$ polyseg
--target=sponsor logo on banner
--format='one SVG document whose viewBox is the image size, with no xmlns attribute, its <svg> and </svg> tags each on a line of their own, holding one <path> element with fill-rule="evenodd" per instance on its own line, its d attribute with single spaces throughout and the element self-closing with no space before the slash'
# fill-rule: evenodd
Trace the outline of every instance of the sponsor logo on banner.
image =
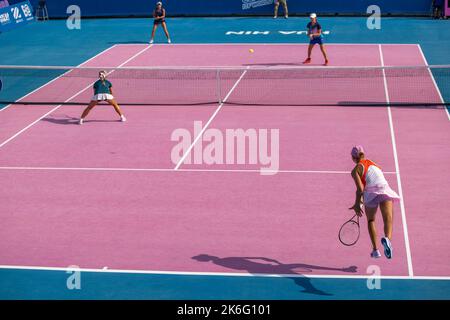
<svg viewBox="0 0 450 320">
<path fill-rule="evenodd" d="M 0 8 L 0 32 L 11 30 L 17 27 L 28 23 L 34 20 L 33 9 L 29 1 L 22 1 L 22 2 L 2 8 Z"/>
<path fill-rule="evenodd" d="M 33 19 L 33 15 L 31 10 L 28 4 L 25 4 L 21 5 L 21 8 L 24 15 L 27 20 L 29 20 Z"/>
<path fill-rule="evenodd" d="M 5 12 L 5 13 L 0 14 L 0 24 L 4 25 L 7 24 L 11 22 L 10 18 L 9 13 Z"/>
<path fill-rule="evenodd" d="M 23 21 L 22 18 L 22 16 L 19 8 L 18 7 L 14 7 L 10 9 L 12 10 L 11 11 L 15 20 L 16 20 L 16 23 Z"/>
<path fill-rule="evenodd" d="M 242 9 L 245 10 L 246 10 L 263 6 L 270 5 L 274 4 L 274 0 L 242 0 Z"/>
</svg>

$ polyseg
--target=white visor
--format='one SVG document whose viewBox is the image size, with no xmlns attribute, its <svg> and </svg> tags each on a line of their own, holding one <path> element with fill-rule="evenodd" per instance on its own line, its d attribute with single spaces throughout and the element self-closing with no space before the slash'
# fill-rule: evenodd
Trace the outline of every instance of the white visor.
<svg viewBox="0 0 450 320">
<path fill-rule="evenodd" d="M 311 13 L 310 16 L 310 18 L 315 18 L 318 16 L 314 13 Z"/>
</svg>

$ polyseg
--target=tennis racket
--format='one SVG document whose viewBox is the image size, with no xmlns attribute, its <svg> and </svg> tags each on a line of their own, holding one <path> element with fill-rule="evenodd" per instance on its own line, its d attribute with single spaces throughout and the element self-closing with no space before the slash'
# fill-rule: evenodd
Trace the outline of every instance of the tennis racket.
<svg viewBox="0 0 450 320">
<path fill-rule="evenodd" d="M 350 246 L 354 245 L 358 241 L 360 234 L 359 216 L 356 213 L 352 218 L 344 223 L 341 227 L 339 231 L 339 239 L 342 244 L 346 246 Z"/>
</svg>

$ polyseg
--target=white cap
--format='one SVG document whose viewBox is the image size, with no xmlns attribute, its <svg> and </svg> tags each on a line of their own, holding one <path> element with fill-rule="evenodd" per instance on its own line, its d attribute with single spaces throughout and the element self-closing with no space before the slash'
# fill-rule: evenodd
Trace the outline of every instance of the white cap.
<svg viewBox="0 0 450 320">
<path fill-rule="evenodd" d="M 318 16 L 314 13 L 311 13 L 310 16 L 310 18 L 315 18 Z"/>
<path fill-rule="evenodd" d="M 156 5 L 162 5 L 162 2 L 157 2 Z"/>
</svg>

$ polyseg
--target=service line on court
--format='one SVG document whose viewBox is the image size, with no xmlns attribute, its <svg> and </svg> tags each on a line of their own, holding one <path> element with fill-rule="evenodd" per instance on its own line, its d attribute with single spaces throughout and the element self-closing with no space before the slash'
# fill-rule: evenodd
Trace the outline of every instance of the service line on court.
<svg viewBox="0 0 450 320">
<path fill-rule="evenodd" d="M 33 171 L 89 171 L 93 172 L 97 171 L 100 172 L 104 171 L 119 172 L 191 172 L 213 172 L 220 173 L 218 172 L 239 173 L 260 173 L 260 169 L 178 169 L 176 170 L 172 168 L 113 168 L 79 167 L 32 167 L 22 166 L 24 167 L 16 166 L 1 166 L 0 170 L 9 171 L 18 171 L 22 170 Z M 350 171 L 338 170 L 297 170 L 267 170 L 268 172 L 279 173 L 293 173 L 316 174 L 350 174 Z M 391 175 L 395 175 L 395 172 L 383 172 L 386 174 Z"/>
</svg>

